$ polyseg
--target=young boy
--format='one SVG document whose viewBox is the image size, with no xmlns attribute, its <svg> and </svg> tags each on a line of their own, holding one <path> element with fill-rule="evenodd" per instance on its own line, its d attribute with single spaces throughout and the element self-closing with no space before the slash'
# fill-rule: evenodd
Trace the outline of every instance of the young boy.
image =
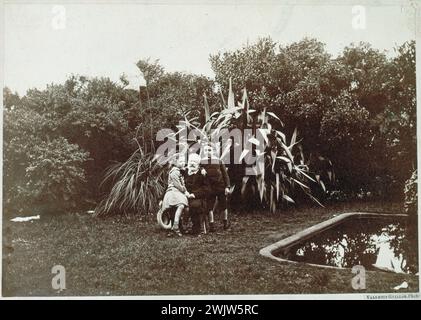
<svg viewBox="0 0 421 320">
<path fill-rule="evenodd" d="M 217 200 L 218 206 L 223 212 L 223 226 L 224 230 L 228 229 L 230 225 L 228 218 L 228 207 L 227 203 L 230 192 L 230 180 L 225 165 L 215 154 L 212 146 L 206 145 L 203 150 L 204 158 L 201 163 L 206 172 L 206 176 L 209 182 L 211 190 L 208 195 L 208 201 L 210 209 L 209 214 L 209 228 L 210 232 L 215 232 L 214 215 L 215 205 Z"/>
<path fill-rule="evenodd" d="M 191 196 L 189 199 L 189 211 L 190 215 L 193 225 L 192 232 L 195 236 L 205 232 L 204 226 L 205 220 L 205 216 L 207 212 L 207 198 L 209 191 L 209 185 L 204 173 L 201 169 L 200 166 L 201 157 L 195 153 L 191 153 L 188 160 L 187 173 L 185 177 L 185 181 L 186 187 Z"/>
</svg>

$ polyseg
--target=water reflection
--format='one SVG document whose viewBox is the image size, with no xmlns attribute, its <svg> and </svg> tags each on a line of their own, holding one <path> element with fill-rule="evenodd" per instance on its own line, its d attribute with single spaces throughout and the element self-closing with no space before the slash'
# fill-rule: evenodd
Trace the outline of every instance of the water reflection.
<svg viewBox="0 0 421 320">
<path fill-rule="evenodd" d="M 418 268 L 417 251 L 417 243 L 416 228 L 411 228 L 415 221 L 385 219 L 383 218 L 354 218 L 346 221 L 333 228 L 325 231 L 309 240 L 290 249 L 283 257 L 291 260 L 310 263 L 334 266 L 338 267 L 351 268 L 356 265 L 362 265 L 369 269 L 377 269 L 402 273 L 416 273 Z"/>
</svg>

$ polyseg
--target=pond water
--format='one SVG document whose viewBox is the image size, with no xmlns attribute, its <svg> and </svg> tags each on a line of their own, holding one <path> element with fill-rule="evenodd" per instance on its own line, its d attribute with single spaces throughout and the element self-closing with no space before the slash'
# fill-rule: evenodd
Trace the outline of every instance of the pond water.
<svg viewBox="0 0 421 320">
<path fill-rule="evenodd" d="M 351 268 L 356 265 L 362 265 L 369 270 L 381 270 L 402 273 L 418 273 L 418 258 L 417 235 L 407 231 L 413 230 L 406 219 L 374 218 L 350 218 L 339 224 L 316 235 L 310 239 L 287 249 L 287 251 L 276 255 L 285 259 L 301 262 L 347 268 Z"/>
</svg>

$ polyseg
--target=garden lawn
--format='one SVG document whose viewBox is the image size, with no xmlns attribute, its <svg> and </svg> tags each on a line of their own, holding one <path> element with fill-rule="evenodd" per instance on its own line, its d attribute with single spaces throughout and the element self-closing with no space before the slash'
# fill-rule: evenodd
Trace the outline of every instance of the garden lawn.
<svg viewBox="0 0 421 320">
<path fill-rule="evenodd" d="M 313 267 L 301 264 L 280 263 L 260 256 L 258 251 L 267 245 L 339 213 L 355 211 L 386 212 L 400 212 L 398 204 L 362 202 L 358 203 L 338 204 L 324 208 L 311 208 L 291 210 L 281 214 L 236 214 L 232 216 L 232 230 L 222 232 L 220 223 L 218 233 L 206 235 L 200 238 L 185 236 L 181 238 L 168 238 L 166 233 L 158 229 L 154 218 L 120 217 L 94 218 L 87 214 L 58 214 L 54 216 L 44 216 L 32 222 L 11 222 L 10 217 L 3 219 L 3 296 L 153 295 L 214 294 L 287 294 L 332 293 L 355 293 L 351 286 L 352 272 L 348 269 L 330 269 Z M 418 292 L 418 276 L 372 271 L 367 271 L 367 289 L 358 292 L 394 292 L 393 287 L 407 280 L 409 287 L 398 292 Z M 63 265 L 66 271 L 66 289 L 60 292 L 52 289 L 51 283 L 53 276 L 51 270 L 54 265 Z"/>
</svg>

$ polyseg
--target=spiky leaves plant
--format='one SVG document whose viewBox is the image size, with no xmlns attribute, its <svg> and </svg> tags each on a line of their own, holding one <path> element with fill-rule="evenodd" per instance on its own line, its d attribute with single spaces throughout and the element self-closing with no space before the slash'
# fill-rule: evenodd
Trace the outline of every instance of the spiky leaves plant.
<svg viewBox="0 0 421 320">
<path fill-rule="evenodd" d="M 138 148 L 125 163 L 118 163 L 110 167 L 105 176 L 103 183 L 111 182 L 112 186 L 111 190 L 108 195 L 97 207 L 95 211 L 97 215 L 104 215 L 114 213 L 127 214 L 125 213 L 147 214 L 156 212 L 158 207 L 159 202 L 164 193 L 166 185 L 166 178 L 167 172 L 166 167 L 161 165 L 154 159 L 153 154 L 145 154 L 141 148 Z"/>
<path fill-rule="evenodd" d="M 250 198 L 250 192 L 258 196 L 262 204 L 274 212 L 281 203 L 295 203 L 295 198 L 298 193 L 304 194 L 318 204 L 322 205 L 312 193 L 312 189 L 316 184 L 321 190 L 326 191 L 326 187 L 319 174 L 311 172 L 309 162 L 305 159 L 303 150 L 296 129 L 288 141 L 284 132 L 276 128 L 282 127 L 283 123 L 275 114 L 264 109 L 260 113 L 250 107 L 246 89 L 243 90 L 242 100 L 236 107 L 230 79 L 227 104 L 223 98 L 224 109 L 209 116 L 208 107 L 205 100 L 206 121 L 201 130 L 202 136 L 211 141 L 214 135 L 218 135 L 224 128 L 252 129 L 253 136 L 248 139 L 248 143 L 243 142 L 243 150 L 239 159 L 241 168 L 235 172 L 240 175 L 241 185 L 239 185 L 242 196 Z M 248 168 L 255 171 L 255 175 L 246 175 L 246 166 L 243 159 L 253 151 L 250 145 L 258 146 L 261 142 L 255 138 L 256 134 L 262 136 L 265 144 L 264 152 L 254 151 L 257 158 L 262 157 L 264 161 L 257 161 L 255 165 Z M 198 124 L 193 125 L 193 120 L 185 120 L 189 128 L 198 128 Z M 325 176 L 332 177 L 332 172 L 327 172 Z M 227 150 L 222 150 L 222 154 L 224 154 Z"/>
</svg>

